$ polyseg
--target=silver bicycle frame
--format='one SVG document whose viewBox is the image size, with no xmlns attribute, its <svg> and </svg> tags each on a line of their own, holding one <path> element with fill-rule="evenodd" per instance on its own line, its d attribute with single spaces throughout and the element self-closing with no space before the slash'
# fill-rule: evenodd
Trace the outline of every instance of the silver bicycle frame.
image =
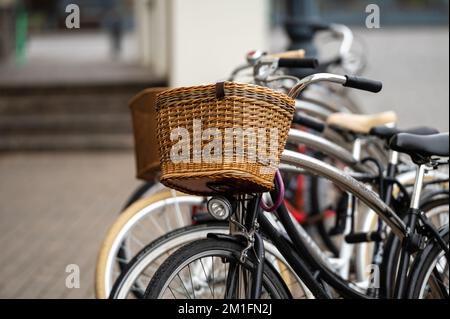
<svg viewBox="0 0 450 319">
<path fill-rule="evenodd" d="M 314 85 L 305 90 L 302 95 L 302 100 L 306 102 L 312 103 L 320 106 L 324 109 L 331 113 L 340 112 L 353 113 L 357 110 L 352 109 L 344 102 L 340 96 L 330 91 L 330 89 L 325 86 L 319 85 Z"/>
<path fill-rule="evenodd" d="M 303 112 L 310 115 L 318 118 L 324 120 L 326 120 L 333 112 L 316 103 L 312 102 L 309 102 L 302 99 L 303 100 L 295 100 L 295 107 L 297 112 Z"/>
<path fill-rule="evenodd" d="M 342 147 L 326 139 L 317 135 L 295 129 L 290 129 L 288 135 L 288 142 L 298 144 L 303 144 L 313 149 L 323 153 L 332 158 L 340 161 L 347 165 L 352 167 L 357 166 L 359 171 L 365 171 L 362 167 L 357 165 L 358 161 L 355 159 L 351 153 Z"/>
</svg>

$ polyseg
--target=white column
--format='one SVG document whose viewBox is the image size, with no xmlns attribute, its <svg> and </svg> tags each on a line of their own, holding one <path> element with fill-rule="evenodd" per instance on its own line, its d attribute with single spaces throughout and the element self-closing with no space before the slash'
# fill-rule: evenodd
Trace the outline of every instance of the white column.
<svg viewBox="0 0 450 319">
<path fill-rule="evenodd" d="M 234 67 L 245 62 L 245 54 L 252 49 L 268 49 L 268 28 L 269 24 L 268 1 L 262 0 L 171 0 L 169 11 L 169 81 L 171 86 L 180 86 L 212 83 L 228 76 Z"/>
<path fill-rule="evenodd" d="M 168 47 L 167 20 L 169 0 L 135 0 L 135 29 L 139 55 L 139 61 L 141 65 L 152 68 L 156 76 L 168 76 Z"/>
<path fill-rule="evenodd" d="M 170 86 L 182 86 L 209 83 L 226 78 L 235 66 L 245 63 L 245 54 L 249 51 L 255 49 L 268 49 L 269 7 L 268 0 L 135 0 L 135 6 L 136 28 L 140 62 L 144 66 L 151 67 L 158 76 L 168 76 Z"/>
</svg>

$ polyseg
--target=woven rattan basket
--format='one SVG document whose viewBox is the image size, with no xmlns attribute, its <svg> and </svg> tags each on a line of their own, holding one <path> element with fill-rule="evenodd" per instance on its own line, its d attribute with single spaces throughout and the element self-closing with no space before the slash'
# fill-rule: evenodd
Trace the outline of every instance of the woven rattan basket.
<svg viewBox="0 0 450 319">
<path fill-rule="evenodd" d="M 230 82 L 222 82 L 218 84 L 171 89 L 159 94 L 157 100 L 158 126 L 158 137 L 162 173 L 161 182 L 167 186 L 190 194 L 209 195 L 224 192 L 237 194 L 263 192 L 272 189 L 274 175 L 279 163 L 286 141 L 294 110 L 294 100 L 282 93 L 260 86 Z"/>
<path fill-rule="evenodd" d="M 149 88 L 140 92 L 130 100 L 129 105 L 131 110 L 133 126 L 136 165 L 137 173 L 137 177 L 144 180 L 153 180 L 156 172 L 160 171 L 160 164 L 157 137 L 156 139 L 157 123 L 156 100 L 157 94 L 168 89 L 169 88 Z"/>
</svg>

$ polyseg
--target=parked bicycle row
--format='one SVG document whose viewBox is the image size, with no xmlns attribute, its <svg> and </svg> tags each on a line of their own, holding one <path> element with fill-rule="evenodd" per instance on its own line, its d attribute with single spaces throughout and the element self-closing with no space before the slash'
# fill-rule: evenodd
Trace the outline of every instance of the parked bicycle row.
<svg viewBox="0 0 450 319">
<path fill-rule="evenodd" d="M 288 298 L 449 298 L 448 246 L 449 187 L 448 166 L 449 146 L 448 133 L 422 126 L 398 128 L 396 112 L 364 113 L 364 106 L 355 102 L 349 92 L 355 89 L 367 91 L 367 99 L 374 99 L 382 89 L 381 82 L 360 77 L 366 63 L 366 57 L 353 51 L 353 34 L 345 25 L 313 25 L 316 33 L 328 33 L 341 42 L 335 58 L 321 62 L 301 50 L 271 54 L 258 50 L 250 51 L 226 80 L 207 85 L 177 88 L 150 88 L 138 94 L 130 102 L 134 128 L 137 176 L 146 182 L 134 191 L 107 234 L 100 250 L 96 272 L 96 297 L 101 298 L 227 299 Z"/>
</svg>

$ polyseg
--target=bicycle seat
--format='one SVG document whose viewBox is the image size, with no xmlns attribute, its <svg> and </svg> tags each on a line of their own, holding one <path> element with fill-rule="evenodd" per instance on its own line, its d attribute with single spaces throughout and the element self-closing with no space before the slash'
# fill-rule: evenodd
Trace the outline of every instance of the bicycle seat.
<svg viewBox="0 0 450 319">
<path fill-rule="evenodd" d="M 368 134 L 371 129 L 376 126 L 384 125 L 397 122 L 397 116 L 395 112 L 391 111 L 384 112 L 370 115 L 365 115 L 342 113 L 335 113 L 330 115 L 327 119 L 327 124 L 332 127 L 357 133 L 362 134 Z"/>
<path fill-rule="evenodd" d="M 404 133 L 394 135 L 389 144 L 390 148 L 396 151 L 410 155 L 415 162 L 421 162 L 434 156 L 449 157 L 449 132 L 446 133 L 435 134 L 426 136 Z"/>
<path fill-rule="evenodd" d="M 385 126 L 375 126 L 377 127 L 373 127 L 370 131 L 369 134 L 385 140 L 389 140 L 395 135 L 401 133 L 405 133 L 419 135 L 427 135 L 438 134 L 439 132 L 438 130 L 433 128 L 427 127 L 417 127 L 404 130 L 399 129 L 397 128 Z"/>
</svg>

